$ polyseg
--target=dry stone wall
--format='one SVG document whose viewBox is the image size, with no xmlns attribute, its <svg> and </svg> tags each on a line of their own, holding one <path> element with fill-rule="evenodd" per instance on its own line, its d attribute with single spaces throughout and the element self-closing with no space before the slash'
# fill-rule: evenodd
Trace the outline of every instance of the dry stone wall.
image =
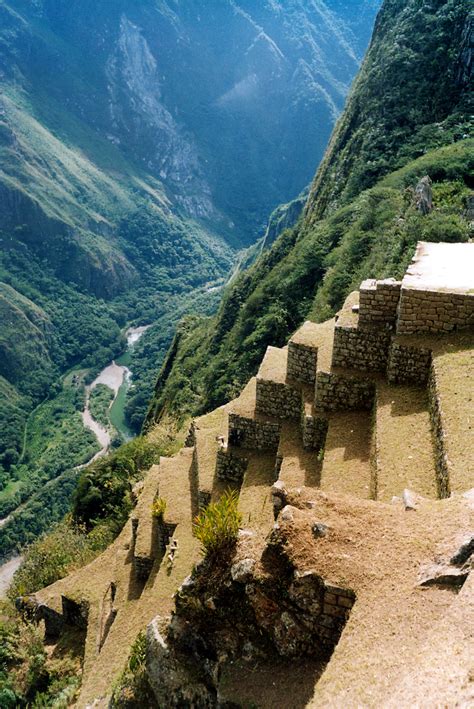
<svg viewBox="0 0 474 709">
<path fill-rule="evenodd" d="M 365 280 L 361 285 L 359 295 L 359 324 L 362 326 L 376 324 L 394 326 L 397 318 L 397 310 L 400 297 L 401 286 L 401 282 L 392 279 L 388 279 L 377 281 L 373 279 Z"/>
<path fill-rule="evenodd" d="M 397 329 L 398 334 L 409 334 L 431 332 L 431 333 L 448 332 L 453 330 L 474 327 L 474 294 L 451 293 L 439 291 L 424 291 L 411 288 L 402 288 Z"/>
<path fill-rule="evenodd" d="M 231 450 L 218 450 L 216 458 L 216 475 L 219 480 L 234 483 L 241 484 L 248 465 L 248 459 L 242 456 L 235 455 Z"/>
<path fill-rule="evenodd" d="M 288 377 L 302 382 L 311 384 L 315 382 L 316 374 L 318 352 L 318 348 L 290 341 L 288 347 L 287 371 Z"/>
<path fill-rule="evenodd" d="M 435 368 L 432 364 L 430 371 L 428 381 L 428 389 L 429 407 L 435 456 L 435 463 L 437 476 L 438 494 L 440 498 L 446 498 L 450 496 L 449 473 L 449 463 L 445 446 L 445 433 L 443 425 L 442 414 L 439 396 L 437 389 Z"/>
<path fill-rule="evenodd" d="M 393 341 L 390 348 L 387 376 L 388 380 L 391 384 L 412 384 L 423 386 L 427 384 L 431 364 L 432 354 L 428 348 L 424 348 L 404 345 Z"/>
<path fill-rule="evenodd" d="M 315 415 L 303 414 L 301 424 L 303 448 L 308 451 L 314 450 L 317 451 L 324 449 L 328 426 L 328 420 L 327 418 Z"/>
<path fill-rule="evenodd" d="M 389 330 L 377 329 L 372 326 L 365 329 L 345 326 L 336 326 L 334 333 L 334 340 L 332 366 L 337 367 L 347 367 L 367 371 L 386 371 L 391 336 Z"/>
<path fill-rule="evenodd" d="M 317 377 L 315 393 L 315 406 L 324 411 L 359 410 L 371 410 L 374 401 L 375 391 L 375 382 L 368 380 L 345 376 L 333 373 L 318 372 Z"/>
<path fill-rule="evenodd" d="M 301 413 L 301 392 L 283 383 L 257 378 L 256 387 L 256 411 L 258 413 L 285 420 L 299 420 Z"/>
<path fill-rule="evenodd" d="M 277 451 L 279 445 L 281 429 L 281 423 L 275 422 L 260 421 L 238 415 L 234 413 L 229 413 L 229 445 L 254 450 L 260 450 Z"/>
</svg>

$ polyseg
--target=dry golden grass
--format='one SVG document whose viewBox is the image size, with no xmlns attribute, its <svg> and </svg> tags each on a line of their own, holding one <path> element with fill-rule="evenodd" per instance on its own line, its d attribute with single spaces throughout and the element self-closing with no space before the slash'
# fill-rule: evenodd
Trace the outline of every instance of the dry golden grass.
<svg viewBox="0 0 474 709">
<path fill-rule="evenodd" d="M 370 459 L 371 439 L 371 417 L 370 412 L 338 412 L 331 414 L 324 452 L 324 456 L 321 474 L 321 489 L 330 492 L 342 493 L 362 498 L 370 498 L 372 487 L 372 472 Z"/>
<path fill-rule="evenodd" d="M 428 406 L 428 397 L 425 389 L 402 386 L 391 386 L 380 381 L 377 386 L 376 434 L 377 450 L 377 499 L 388 502 L 395 496 L 400 496 L 405 488 L 412 490 L 421 495 L 431 498 L 437 498 L 437 489 L 435 463 Z"/>
</svg>

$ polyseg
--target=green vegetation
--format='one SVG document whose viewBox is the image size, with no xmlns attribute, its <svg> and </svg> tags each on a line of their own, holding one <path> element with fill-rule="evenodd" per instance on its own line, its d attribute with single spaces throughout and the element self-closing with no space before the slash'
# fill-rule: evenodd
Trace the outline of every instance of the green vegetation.
<svg viewBox="0 0 474 709">
<path fill-rule="evenodd" d="M 125 669 L 117 681 L 114 688 L 110 706 L 119 709 L 131 709 L 135 707 L 155 706 L 156 702 L 154 695 L 149 683 L 146 668 L 146 632 L 140 632 L 131 648 L 129 658 Z"/>
<path fill-rule="evenodd" d="M 472 130 L 468 60 L 469 48 L 470 0 L 441 0 L 420 4 L 419 0 L 390 0 L 384 3 L 378 17 L 374 38 L 355 83 L 343 114 L 333 134 L 329 148 L 312 187 L 306 215 L 307 224 L 312 224 L 341 204 L 346 204 L 385 175 L 432 150 L 461 140 Z"/>
<path fill-rule="evenodd" d="M 148 421 L 159 420 L 163 412 L 172 412 L 178 417 L 210 410 L 235 396 L 257 368 L 268 345 L 281 346 L 304 319 L 323 320 L 333 315 L 341 306 L 346 295 L 368 277 L 401 276 L 410 262 L 417 240 L 440 241 L 466 241 L 469 235 L 469 225 L 466 215 L 467 198 L 470 193 L 468 183 L 474 167 L 472 139 L 433 151 L 386 177 L 374 187 L 312 226 L 302 225 L 283 233 L 270 251 L 263 255 L 250 270 L 239 275 L 226 291 L 217 318 L 190 317 L 181 322 L 157 383 Z M 425 174 L 432 175 L 435 210 L 424 218 L 413 206 L 413 191 L 418 179 Z"/>
<path fill-rule="evenodd" d="M 417 240 L 463 241 L 469 237 L 467 198 L 472 185 L 473 157 L 471 94 L 469 86 L 469 0 L 440 0 L 423 4 L 416 0 L 386 0 L 379 16 L 371 46 L 312 187 L 303 216 L 294 228 L 286 230 L 249 270 L 239 275 L 226 290 L 216 318 L 188 317 L 180 325 L 157 380 L 147 422 L 159 421 L 164 412 L 178 417 L 206 412 L 234 397 L 257 368 L 269 344 L 281 346 L 306 317 L 320 321 L 335 313 L 348 293 L 366 277 L 400 276 L 409 262 Z M 413 207 L 412 193 L 419 179 L 428 173 L 434 184 L 435 211 L 424 218 Z"/>
<path fill-rule="evenodd" d="M 241 516 L 238 510 L 239 494 L 234 489 L 224 492 L 217 502 L 209 504 L 197 517 L 194 524 L 194 534 L 201 544 L 203 554 L 208 557 L 220 557 L 228 553 L 236 543 L 241 522 Z"/>
<path fill-rule="evenodd" d="M 31 594 L 53 583 L 57 580 L 92 561 L 112 540 L 105 527 L 98 528 L 88 535 L 79 527 L 73 525 L 70 519 L 67 517 L 50 532 L 40 537 L 26 549 L 22 563 L 15 575 L 8 593 L 10 599 L 14 601 L 17 597 Z"/>
<path fill-rule="evenodd" d="M 106 429 L 110 427 L 109 412 L 110 407 L 115 395 L 113 390 L 108 385 L 98 383 L 91 391 L 89 399 L 89 409 L 93 418 Z"/>
<path fill-rule="evenodd" d="M 73 499 L 72 514 L 75 522 L 86 527 L 88 532 L 99 524 L 107 523 L 114 534 L 118 533 L 127 519 L 132 508 L 132 487 L 154 463 L 158 463 L 161 455 L 173 455 L 182 446 L 182 438 L 173 427 L 163 424 L 146 436 L 138 437 L 101 459 L 92 464 L 81 473 Z"/>
<path fill-rule="evenodd" d="M 84 386 L 79 383 L 76 385 L 64 384 L 53 398 L 43 403 L 32 415 L 28 423 L 28 434 L 22 457 L 14 466 L 10 466 L 9 474 L 4 481 L 4 485 L 0 493 L 0 516 L 4 517 L 41 488 L 43 484 L 55 479 L 66 471 L 87 462 L 98 451 L 98 443 L 93 433 L 84 428 L 81 415 L 84 404 Z"/>
</svg>

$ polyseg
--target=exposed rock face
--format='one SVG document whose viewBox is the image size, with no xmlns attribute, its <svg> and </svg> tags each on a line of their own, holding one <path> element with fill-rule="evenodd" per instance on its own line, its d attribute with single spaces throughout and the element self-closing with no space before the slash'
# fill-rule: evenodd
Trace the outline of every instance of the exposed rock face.
<svg viewBox="0 0 474 709">
<path fill-rule="evenodd" d="M 425 176 L 418 182 L 415 191 L 416 208 L 424 215 L 428 214 L 433 210 L 432 193 L 432 182 L 429 176 Z"/>
<path fill-rule="evenodd" d="M 150 152 L 144 159 L 148 170 L 152 170 L 164 181 L 171 185 L 179 201 L 190 215 L 201 218 L 212 217 L 214 210 L 210 196 L 210 189 L 203 177 L 198 159 L 197 148 L 191 137 L 185 136 L 183 128 L 179 126 L 163 102 L 157 62 L 141 29 L 122 14 L 120 21 L 119 38 L 106 65 L 106 73 L 110 98 L 111 138 L 120 145 L 124 133 L 134 142 L 138 142 L 137 149 L 141 153 L 143 143 L 149 146 Z"/>
<path fill-rule="evenodd" d="M 210 681 L 206 683 L 203 677 L 201 682 L 199 676 L 190 665 L 186 664 L 185 658 L 176 654 L 168 645 L 160 631 L 157 618 L 147 628 L 147 672 L 150 684 L 153 689 L 159 706 L 180 709 L 184 707 L 192 707 L 196 709 L 207 709 L 217 706 L 216 693 Z"/>
<path fill-rule="evenodd" d="M 166 641 L 159 630 L 157 619 L 148 628 L 148 673 L 159 704 L 169 695 L 168 707 L 188 705 L 199 707 L 218 706 L 218 686 L 221 669 L 227 662 L 240 659 L 251 660 L 266 657 L 294 658 L 312 656 L 328 659 L 341 634 L 355 600 L 353 590 L 326 583 L 315 571 L 297 570 L 284 551 L 286 535 L 277 523 L 260 556 L 253 546 L 252 536 L 241 535 L 236 561 L 202 562 L 191 576 L 185 581 L 176 595 L 176 610 L 168 628 Z M 292 525 L 299 513 L 299 509 L 287 505 L 279 516 L 284 525 Z"/>
</svg>

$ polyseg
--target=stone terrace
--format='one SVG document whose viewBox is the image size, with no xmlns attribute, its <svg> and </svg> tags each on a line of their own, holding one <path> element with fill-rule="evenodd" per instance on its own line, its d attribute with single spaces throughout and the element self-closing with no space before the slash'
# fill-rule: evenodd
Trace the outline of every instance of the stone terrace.
<svg viewBox="0 0 474 709">
<path fill-rule="evenodd" d="M 86 635 L 83 685 L 79 705 L 107 706 L 106 692 L 126 661 L 131 642 L 156 615 L 167 616 L 173 608 L 172 596 L 200 556 L 191 523 L 197 512 L 229 487 L 239 490 L 241 518 L 256 538 L 266 538 L 280 509 L 275 491 L 288 485 L 309 494 L 366 500 L 365 505 L 401 500 L 406 488 L 426 498 L 445 498 L 474 486 L 474 337 L 471 307 L 474 287 L 474 267 L 455 293 L 452 279 L 445 290 L 436 291 L 434 281 L 415 279 L 413 267 L 402 283 L 391 280 L 364 282 L 360 291 L 350 295 L 337 318 L 321 324 L 305 322 L 285 348 L 269 348 L 256 377 L 252 378 L 237 399 L 194 421 L 184 449 L 175 457 L 163 460 L 150 470 L 131 518 L 114 544 L 91 564 L 37 594 L 37 620 L 44 619 L 49 637 L 54 638 L 70 625 Z M 452 308 L 434 306 L 440 322 L 449 315 L 449 329 L 427 335 L 434 322 L 428 309 L 421 309 L 415 320 L 421 331 L 408 335 L 403 332 L 412 296 L 429 295 L 433 303 L 440 293 L 454 304 Z M 414 264 L 439 264 L 441 245 L 419 244 Z M 152 518 L 151 505 L 157 493 L 168 501 L 164 522 Z M 473 243 L 448 252 L 470 264 L 474 250 Z M 169 560 L 171 541 L 178 545 L 175 559 Z M 463 298 L 459 308 L 454 296 Z"/>
</svg>

